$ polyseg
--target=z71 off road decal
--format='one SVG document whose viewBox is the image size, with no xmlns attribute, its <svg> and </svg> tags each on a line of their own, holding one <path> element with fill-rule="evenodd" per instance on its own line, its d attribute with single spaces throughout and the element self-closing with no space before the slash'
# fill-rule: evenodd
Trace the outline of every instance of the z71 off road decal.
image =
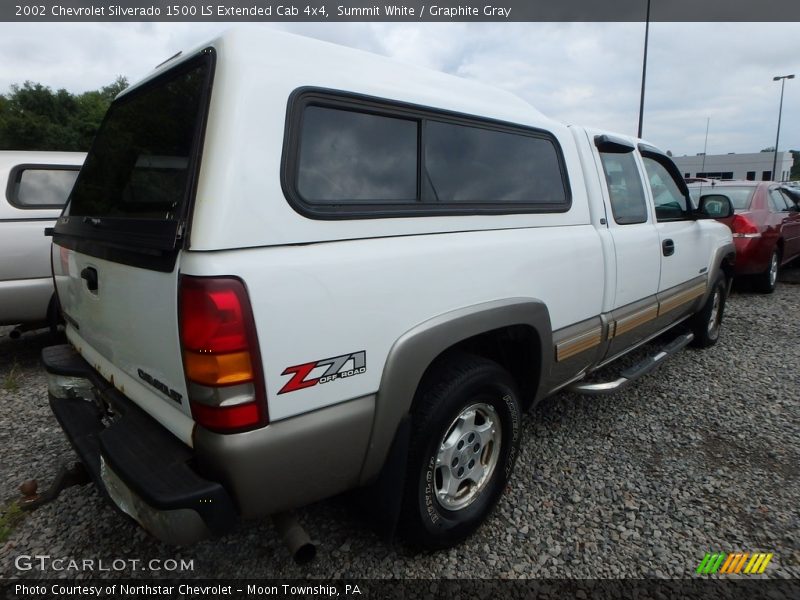
<svg viewBox="0 0 800 600">
<path fill-rule="evenodd" d="M 295 391 L 364 373 L 366 369 L 365 350 L 353 353 L 288 367 L 283 371 L 282 375 L 293 375 L 290 379 L 277 394 L 281 394 Z M 317 369 L 328 367 L 324 372 L 315 377 L 311 377 L 312 373 Z"/>
</svg>

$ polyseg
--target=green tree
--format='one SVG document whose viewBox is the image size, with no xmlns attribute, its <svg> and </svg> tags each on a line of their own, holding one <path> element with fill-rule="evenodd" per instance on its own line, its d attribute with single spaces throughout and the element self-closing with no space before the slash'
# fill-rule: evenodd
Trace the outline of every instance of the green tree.
<svg viewBox="0 0 800 600">
<path fill-rule="evenodd" d="M 21 85 L 13 85 L 9 94 L 0 96 L 0 150 L 38 150 L 87 151 L 110 103 L 117 94 L 127 86 L 127 79 L 119 76 L 113 83 L 100 89 L 75 95 L 64 89 L 54 91 L 41 84 L 28 81 Z"/>
<path fill-rule="evenodd" d="M 793 158 L 793 165 L 790 172 L 790 180 L 800 180 L 800 150 L 789 150 Z"/>
</svg>

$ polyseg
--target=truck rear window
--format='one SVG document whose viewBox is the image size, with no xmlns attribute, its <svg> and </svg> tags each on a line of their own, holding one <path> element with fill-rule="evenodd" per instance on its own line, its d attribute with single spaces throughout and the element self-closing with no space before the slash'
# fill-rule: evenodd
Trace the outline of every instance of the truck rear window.
<svg viewBox="0 0 800 600">
<path fill-rule="evenodd" d="M 192 168 L 199 138 L 198 132 L 204 116 L 204 99 L 210 61 L 195 59 L 120 98 L 112 104 L 98 133 L 71 195 L 68 211 L 70 216 L 105 217 L 176 221 L 181 218 L 190 193 Z"/>
</svg>

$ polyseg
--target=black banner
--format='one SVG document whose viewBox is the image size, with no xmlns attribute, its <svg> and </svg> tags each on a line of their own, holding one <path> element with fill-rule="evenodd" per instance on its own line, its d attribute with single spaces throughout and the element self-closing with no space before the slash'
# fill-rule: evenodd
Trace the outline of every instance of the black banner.
<svg viewBox="0 0 800 600">
<path fill-rule="evenodd" d="M 0 583 L 3 597 L 9 600 L 23 600 L 65 598 L 76 600 L 103 598 L 199 599 L 228 598 L 235 600 L 254 600 L 268 598 L 323 598 L 401 600 L 431 599 L 436 600 L 468 598 L 472 600 L 589 598 L 608 599 L 630 598 L 659 600 L 693 598 L 736 600 L 794 600 L 800 597 L 800 580 L 697 578 L 685 580 L 377 580 L 206 580 L 202 579 L 158 580 L 133 579 L 123 580 L 10 580 Z"/>
<path fill-rule="evenodd" d="M 463 0 L 459 1 L 413 0 L 381 3 L 361 0 L 96 0 L 4 0 L 0 5 L 0 21 L 17 22 L 143 21 L 182 22 L 202 21 L 221 22 L 271 21 L 276 22 L 363 22 L 367 21 L 400 22 L 628 22 L 645 21 L 650 6 L 650 20 L 656 22 L 777 22 L 800 21 L 800 3 L 796 0 L 631 0 L 600 1 L 596 0 Z"/>
</svg>

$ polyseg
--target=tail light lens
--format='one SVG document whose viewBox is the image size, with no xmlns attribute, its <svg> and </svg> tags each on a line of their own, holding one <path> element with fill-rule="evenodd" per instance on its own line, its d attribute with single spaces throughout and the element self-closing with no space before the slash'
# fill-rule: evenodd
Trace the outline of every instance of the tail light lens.
<svg viewBox="0 0 800 600">
<path fill-rule="evenodd" d="M 179 319 L 184 368 L 192 413 L 197 423 L 209 430 L 230 433 L 256 428 L 267 424 L 265 389 L 252 310 L 243 282 L 236 278 L 219 278 L 197 277 L 182 275 L 179 286 Z"/>
<path fill-rule="evenodd" d="M 733 237 L 750 238 L 754 238 L 761 237 L 759 230 L 755 223 L 745 215 L 736 214 L 731 224 L 732 233 Z"/>
</svg>

